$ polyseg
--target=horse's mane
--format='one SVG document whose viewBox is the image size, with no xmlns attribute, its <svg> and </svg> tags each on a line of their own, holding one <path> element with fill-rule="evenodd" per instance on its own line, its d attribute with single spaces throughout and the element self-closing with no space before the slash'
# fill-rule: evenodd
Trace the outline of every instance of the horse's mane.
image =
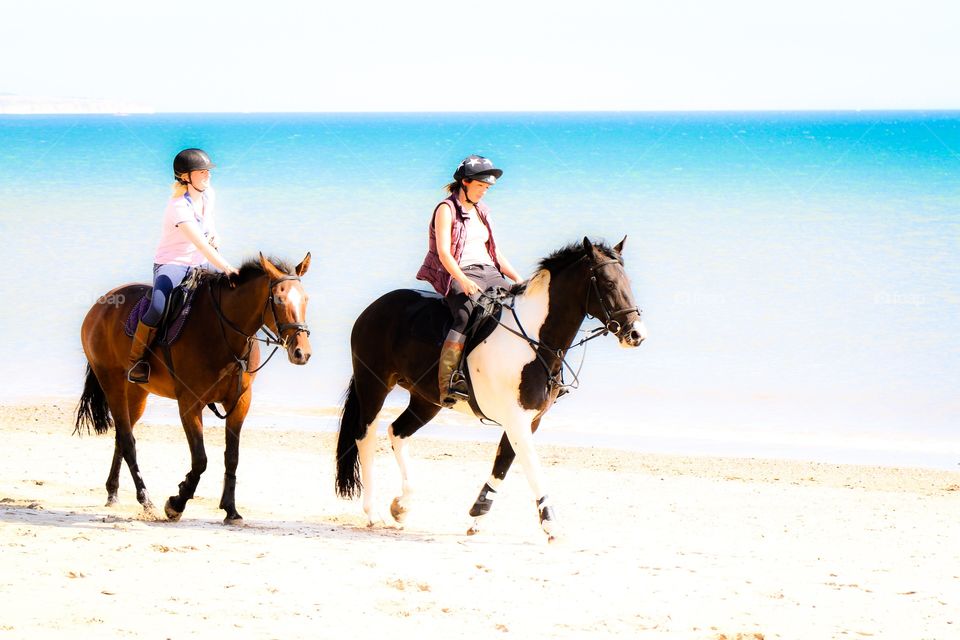
<svg viewBox="0 0 960 640">
<path fill-rule="evenodd" d="M 555 274 L 583 259 L 586 255 L 586 250 L 581 241 L 571 243 L 553 252 L 549 255 L 541 259 L 534 274 L 529 280 L 515 284 L 510 289 L 511 295 L 523 295 L 533 285 L 534 289 L 537 286 L 535 282 L 540 274 L 544 272 Z M 592 244 L 600 253 L 612 259 L 617 259 L 622 265 L 622 258 L 615 250 L 604 243 L 600 242 Z"/>
<path fill-rule="evenodd" d="M 233 282 L 237 285 L 241 285 L 255 278 L 262 276 L 265 272 L 263 266 L 261 265 L 259 257 L 246 259 L 239 268 L 239 274 L 233 277 Z M 267 258 L 272 265 L 282 272 L 289 275 L 294 275 L 294 270 L 287 262 L 272 256 Z M 224 277 L 222 273 L 219 277 Z"/>
<path fill-rule="evenodd" d="M 581 242 L 574 242 L 555 251 L 541 260 L 538 267 L 537 271 L 546 270 L 552 273 L 556 273 L 582 259 L 586 254 L 586 250 Z M 616 251 L 601 241 L 593 244 L 594 248 L 604 255 L 612 259 L 617 259 L 622 265 L 622 259 Z"/>
</svg>

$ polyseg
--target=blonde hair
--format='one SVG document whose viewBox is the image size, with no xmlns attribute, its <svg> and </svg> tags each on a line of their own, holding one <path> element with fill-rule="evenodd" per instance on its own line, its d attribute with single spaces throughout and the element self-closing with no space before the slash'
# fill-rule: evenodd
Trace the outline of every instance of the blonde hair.
<svg viewBox="0 0 960 640">
<path fill-rule="evenodd" d="M 182 183 L 176 180 L 171 186 L 172 190 L 172 197 L 177 198 L 181 196 L 187 192 L 187 185 Z"/>
</svg>

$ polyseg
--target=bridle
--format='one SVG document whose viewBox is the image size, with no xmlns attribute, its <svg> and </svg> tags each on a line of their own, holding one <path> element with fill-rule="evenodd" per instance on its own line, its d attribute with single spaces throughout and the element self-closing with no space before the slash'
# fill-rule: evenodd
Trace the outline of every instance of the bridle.
<svg viewBox="0 0 960 640">
<path fill-rule="evenodd" d="M 566 348 L 554 348 L 530 337 L 524 329 L 516 312 L 515 306 L 482 292 L 480 295 L 499 303 L 503 307 L 510 310 L 518 329 L 517 331 L 506 325 L 495 315 L 491 316 L 503 328 L 526 341 L 533 351 L 548 375 L 548 384 L 552 387 L 560 389 L 561 395 L 579 386 L 579 374 L 585 359 L 585 354 L 575 372 L 564 357 L 571 350 L 584 345 L 595 338 L 612 333 L 618 336 L 624 327 L 614 318 L 634 312 L 642 316 L 642 312 L 637 306 L 611 310 L 607 306 L 600 291 L 597 279 L 597 273 L 601 268 L 613 264 L 621 264 L 618 259 L 610 259 L 590 267 L 591 276 L 583 308 L 585 317 L 591 317 L 602 321 L 602 326 L 589 330 L 586 337 Z M 591 293 L 595 294 L 604 315 L 603 319 L 592 315 L 588 311 Z M 542 354 L 541 349 L 557 358 L 561 365 L 559 370 L 555 375 Z M 574 376 L 572 384 L 566 384 L 563 379 L 564 367 Z M 588 257 L 585 255 L 571 266 Z"/>
<path fill-rule="evenodd" d="M 606 266 L 613 264 L 619 264 L 619 260 L 615 259 L 610 259 L 590 267 L 591 274 L 590 285 L 584 305 L 585 316 L 590 317 L 594 317 L 599 320 L 601 319 L 590 314 L 588 310 L 590 291 L 594 292 L 604 315 L 603 321 L 603 330 L 596 335 L 604 335 L 611 333 L 618 336 L 622 329 L 621 323 L 613 318 L 633 312 L 635 312 L 641 317 L 642 313 L 638 307 L 626 307 L 619 309 L 609 310 L 600 291 L 597 279 L 597 271 Z"/>
<path fill-rule="evenodd" d="M 224 342 L 239 368 L 237 379 L 238 398 L 242 384 L 242 373 L 256 373 L 266 366 L 280 347 L 287 348 L 290 340 L 302 333 L 311 334 L 306 323 L 280 323 L 276 307 L 278 296 L 274 291 L 275 287 L 284 282 L 301 280 L 300 276 L 287 274 L 271 280 L 269 284 L 269 292 L 261 313 L 260 322 L 253 334 L 248 334 L 223 314 L 221 302 L 224 278 L 218 279 L 217 296 L 214 296 L 213 285 L 209 289 L 212 303 L 217 315 Z M 254 342 L 258 342 L 274 347 L 267 359 L 255 369 L 249 369 L 249 362 Z M 225 326 L 246 339 L 246 348 L 239 357 L 234 353 L 227 340 Z M 277 329 L 275 336 L 265 324 L 265 316 L 269 304 Z M 207 405 L 218 418 L 225 419 L 236 406 L 222 416 L 212 403 Z M 256 335 L 261 329 L 266 335 L 265 339 Z M 292 331 L 289 335 L 283 335 L 288 331 Z"/>
<path fill-rule="evenodd" d="M 264 342 L 269 345 L 274 343 L 285 348 L 289 338 L 296 338 L 298 334 L 303 332 L 310 336 L 310 331 L 306 323 L 280 323 L 276 310 L 276 305 L 278 297 L 273 291 L 274 287 L 283 282 L 290 281 L 301 281 L 300 277 L 296 275 L 285 275 L 270 281 L 270 293 L 269 300 L 274 320 L 277 326 L 277 336 L 271 336 L 268 329 L 262 321 L 263 313 L 261 317 L 261 327 L 268 336 L 268 339 Z M 283 337 L 284 332 L 291 329 L 294 331 L 290 336 Z"/>
<path fill-rule="evenodd" d="M 265 302 L 258 327 L 254 334 L 248 334 L 241 329 L 224 314 L 219 298 L 222 297 L 222 287 L 223 279 L 219 280 L 218 295 L 215 299 L 213 295 L 213 287 L 210 288 L 211 299 L 220 323 L 221 332 L 226 341 L 225 326 L 246 338 L 248 342 L 248 346 L 243 357 L 248 357 L 252 343 L 256 341 L 261 342 L 268 346 L 275 346 L 274 353 L 278 347 L 287 348 L 289 339 L 294 338 L 301 332 L 305 332 L 309 338 L 310 331 L 306 323 L 280 323 L 276 308 L 278 295 L 272 290 L 278 285 L 287 281 L 301 281 L 300 277 L 296 275 L 285 275 L 270 281 L 269 288 L 269 294 Z M 266 311 L 269 304 L 278 332 L 274 335 L 266 325 L 265 320 Z M 266 334 L 267 338 L 261 338 L 256 335 L 257 331 L 262 331 Z M 261 366 L 249 373 L 253 373 L 260 370 L 266 363 L 265 361 Z M 293 330 L 292 334 L 285 336 L 284 333 L 289 330 Z M 241 360 L 234 355 L 235 360 Z"/>
</svg>

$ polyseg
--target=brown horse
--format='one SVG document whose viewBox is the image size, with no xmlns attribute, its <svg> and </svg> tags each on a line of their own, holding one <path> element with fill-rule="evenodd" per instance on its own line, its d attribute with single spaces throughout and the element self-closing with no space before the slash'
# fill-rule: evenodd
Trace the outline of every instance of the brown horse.
<svg viewBox="0 0 960 640">
<path fill-rule="evenodd" d="M 102 297 L 87 314 L 81 328 L 82 344 L 88 363 L 84 390 L 77 411 L 76 428 L 93 426 L 98 434 L 106 432 L 112 422 L 115 426 L 116 444 L 107 483 L 107 507 L 117 502 L 121 460 L 125 460 L 132 476 L 139 501 L 147 510 L 153 508 L 138 467 L 133 427 L 143 414 L 149 393 L 176 399 L 191 455 L 191 467 L 175 496 L 169 496 L 164 509 L 168 519 L 178 521 L 207 464 L 203 438 L 202 410 L 207 404 L 220 403 L 227 409 L 224 483 L 220 507 L 226 511 L 225 524 L 243 522 L 235 506 L 236 469 L 238 462 L 240 432 L 251 402 L 251 386 L 260 360 L 257 333 L 264 326 L 279 338 L 275 343 L 285 348 L 290 362 L 303 366 L 310 357 L 309 331 L 305 323 L 306 296 L 299 278 L 309 269 L 310 253 L 293 270 L 279 261 L 270 262 L 262 256 L 246 262 L 234 276 L 210 275 L 202 279 L 194 295 L 191 314 L 178 339 L 168 347 L 153 346 L 147 353 L 152 373 L 147 384 L 134 384 L 125 380 L 131 341 L 121 328 L 136 303 L 150 288 L 144 284 L 123 285 Z"/>
</svg>

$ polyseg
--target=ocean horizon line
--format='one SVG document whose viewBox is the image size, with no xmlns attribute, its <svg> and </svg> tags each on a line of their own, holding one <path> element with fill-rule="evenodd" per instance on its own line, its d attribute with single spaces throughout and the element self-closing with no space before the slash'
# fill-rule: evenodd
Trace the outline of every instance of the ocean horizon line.
<svg viewBox="0 0 960 640">
<path fill-rule="evenodd" d="M 846 108 L 782 109 L 753 108 L 737 109 L 606 109 L 584 110 L 550 109 L 544 110 L 505 109 L 483 110 L 380 110 L 368 109 L 346 110 L 228 110 L 170 111 L 148 108 L 141 110 L 107 109 L 99 110 L 49 110 L 37 109 L 7 110 L 0 106 L 0 117 L 11 116 L 219 116 L 242 115 L 286 116 L 309 115 L 412 115 L 501 115 L 505 116 L 528 115 L 580 115 L 584 116 L 607 115 L 729 115 L 744 114 L 767 115 L 837 115 L 841 114 L 888 115 L 902 114 L 923 115 L 951 115 L 960 113 L 960 106 L 945 108 L 880 108 L 858 109 Z"/>
</svg>

